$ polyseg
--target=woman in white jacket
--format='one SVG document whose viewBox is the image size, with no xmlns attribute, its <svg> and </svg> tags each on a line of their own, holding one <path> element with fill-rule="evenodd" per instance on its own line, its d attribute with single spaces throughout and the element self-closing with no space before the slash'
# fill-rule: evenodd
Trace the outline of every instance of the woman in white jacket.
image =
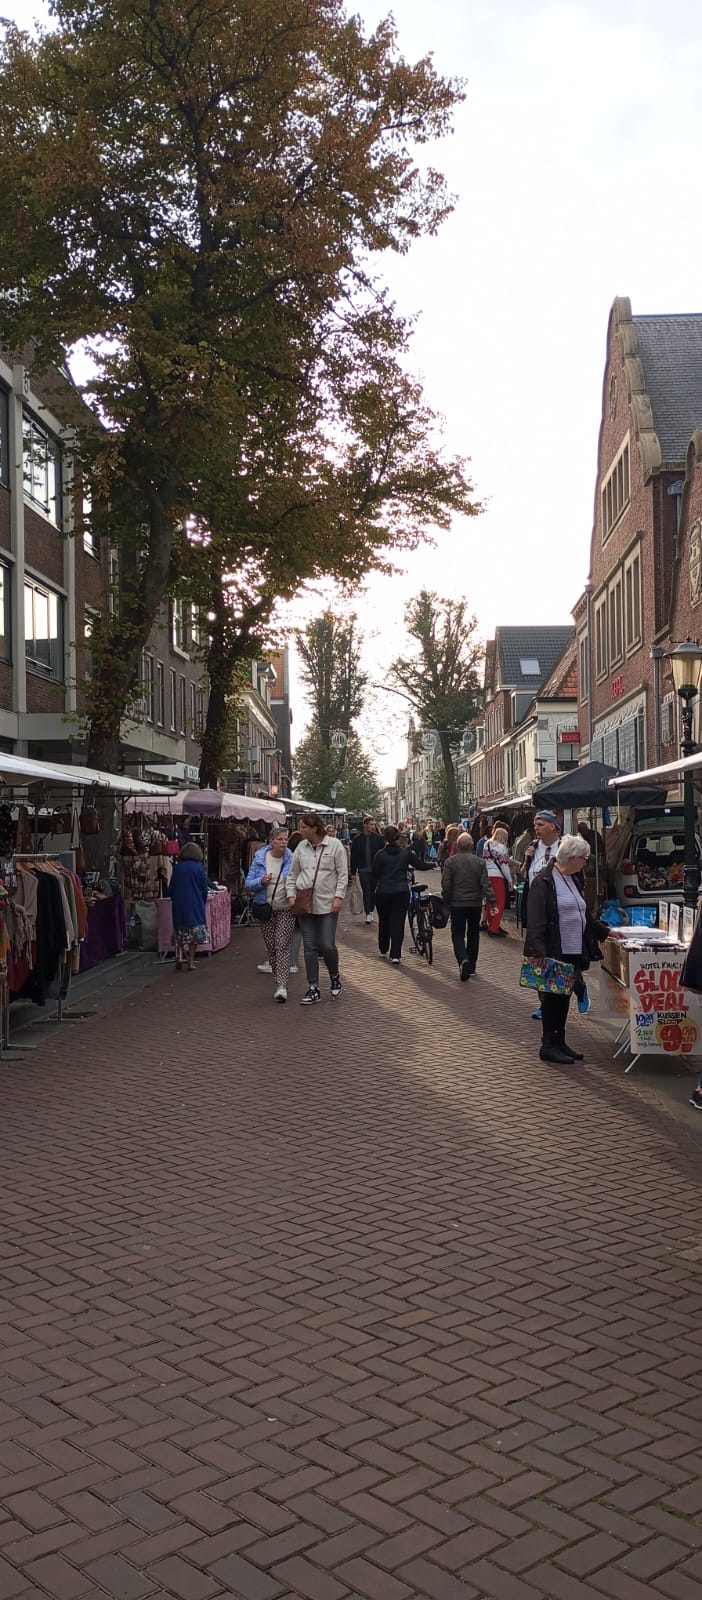
<svg viewBox="0 0 702 1600">
<path fill-rule="evenodd" d="M 485 841 L 482 858 L 486 866 L 497 905 L 486 907 L 487 932 L 491 936 L 507 937 L 507 932 L 501 925 L 507 901 L 507 895 L 513 883 L 508 846 L 508 831 L 502 824 L 496 823 L 492 830 L 489 840 Z"/>
<path fill-rule="evenodd" d="M 295 852 L 286 881 L 287 896 L 292 906 L 298 891 L 312 890 L 312 914 L 300 916 L 308 987 L 301 1003 L 308 1005 L 318 1003 L 321 998 L 319 986 L 319 960 L 321 955 L 330 974 L 332 999 L 338 998 L 342 992 L 336 936 L 337 923 L 348 885 L 348 861 L 346 849 L 340 840 L 326 835 L 324 822 L 318 814 L 310 813 L 301 818 L 300 829 L 303 837 Z"/>
</svg>

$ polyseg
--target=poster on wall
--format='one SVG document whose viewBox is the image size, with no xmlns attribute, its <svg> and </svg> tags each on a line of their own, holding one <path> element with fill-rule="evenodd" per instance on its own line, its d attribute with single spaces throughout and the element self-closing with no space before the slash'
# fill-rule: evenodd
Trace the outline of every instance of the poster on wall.
<svg viewBox="0 0 702 1600">
<path fill-rule="evenodd" d="M 632 951 L 629 990 L 630 1012 L 630 1047 L 634 1054 L 673 1056 L 702 1054 L 702 1029 L 698 1021 L 699 1009 L 694 1003 L 696 997 L 680 988 L 680 976 L 685 955 L 646 954 L 636 957 Z"/>
</svg>

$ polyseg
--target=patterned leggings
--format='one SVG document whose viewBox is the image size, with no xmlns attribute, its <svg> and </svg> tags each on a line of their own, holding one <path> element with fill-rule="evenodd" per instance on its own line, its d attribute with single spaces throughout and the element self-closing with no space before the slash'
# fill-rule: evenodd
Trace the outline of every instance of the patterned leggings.
<svg viewBox="0 0 702 1600">
<path fill-rule="evenodd" d="M 268 958 L 272 967 L 276 985 L 287 987 L 290 962 L 290 947 L 295 925 L 295 916 L 288 910 L 274 911 L 270 919 L 260 924 Z"/>
</svg>

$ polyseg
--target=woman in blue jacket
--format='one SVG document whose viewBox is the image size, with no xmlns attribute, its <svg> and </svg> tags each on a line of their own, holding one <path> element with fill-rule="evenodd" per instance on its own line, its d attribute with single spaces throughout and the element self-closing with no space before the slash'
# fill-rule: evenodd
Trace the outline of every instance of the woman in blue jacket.
<svg viewBox="0 0 702 1600">
<path fill-rule="evenodd" d="M 246 889 L 254 893 L 254 915 L 260 923 L 268 958 L 275 980 L 274 999 L 281 1004 L 287 1000 L 287 984 L 290 965 L 290 948 L 295 926 L 295 918 L 289 907 L 285 886 L 293 855 L 287 844 L 288 834 L 286 828 L 277 828 L 271 833 L 268 843 L 255 853 L 245 884 Z"/>
<path fill-rule="evenodd" d="M 189 951 L 188 970 L 194 970 L 197 945 L 208 945 L 210 940 L 206 919 L 208 888 L 208 879 L 203 863 L 203 853 L 195 842 L 187 842 L 176 859 L 168 893 L 172 902 L 176 970 L 182 970 L 185 947 Z"/>
</svg>

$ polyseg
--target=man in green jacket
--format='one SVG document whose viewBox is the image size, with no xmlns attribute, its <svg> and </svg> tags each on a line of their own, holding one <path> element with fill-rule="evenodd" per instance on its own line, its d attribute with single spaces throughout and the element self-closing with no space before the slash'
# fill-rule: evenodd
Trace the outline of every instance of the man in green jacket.
<svg viewBox="0 0 702 1600">
<path fill-rule="evenodd" d="M 482 908 L 484 899 L 495 908 L 496 899 L 484 860 L 475 857 L 473 840 L 470 833 L 464 832 L 457 838 L 456 853 L 446 861 L 442 874 L 442 895 L 450 908 L 452 941 L 461 981 L 465 982 L 475 973 L 478 959 Z"/>
</svg>

